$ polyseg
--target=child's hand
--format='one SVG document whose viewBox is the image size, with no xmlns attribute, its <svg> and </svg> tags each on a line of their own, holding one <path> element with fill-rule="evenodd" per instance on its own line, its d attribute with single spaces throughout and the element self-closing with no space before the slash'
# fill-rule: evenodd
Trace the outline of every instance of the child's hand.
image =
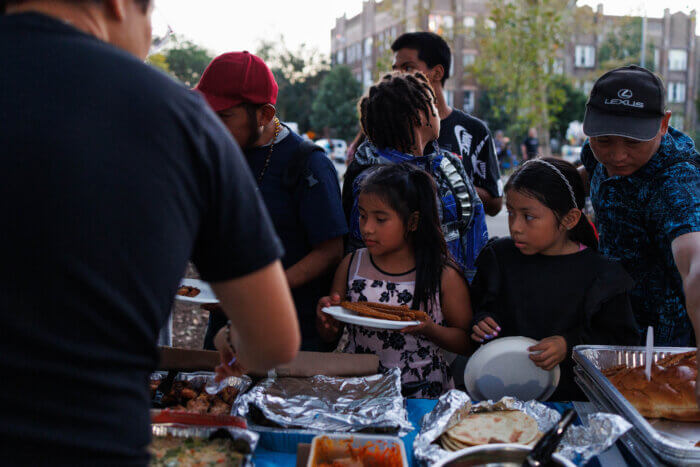
<svg viewBox="0 0 700 467">
<path fill-rule="evenodd" d="M 567 341 L 561 336 L 552 336 L 543 339 L 537 344 L 528 348 L 528 351 L 533 352 L 541 351 L 539 354 L 531 353 L 530 358 L 535 364 L 537 366 L 547 371 L 551 370 L 565 359 L 567 355 Z"/>
<path fill-rule="evenodd" d="M 496 322 L 493 318 L 488 317 L 478 322 L 473 328 L 473 332 L 471 336 L 472 339 L 477 342 L 484 342 L 484 340 L 489 340 L 495 338 L 501 330 L 500 326 Z"/>
<path fill-rule="evenodd" d="M 405 327 L 400 330 L 401 333 L 420 335 L 426 336 L 428 337 L 433 335 L 433 331 L 438 325 L 434 323 L 428 315 L 419 317 L 421 323 L 417 325 L 409 326 Z"/>
<path fill-rule="evenodd" d="M 332 294 L 334 295 L 322 297 L 318 303 L 316 313 L 316 318 L 317 329 L 324 340 L 331 341 L 337 337 L 340 332 L 341 323 L 330 315 L 322 311 L 323 308 L 340 305 L 341 300 L 339 294 Z"/>
</svg>

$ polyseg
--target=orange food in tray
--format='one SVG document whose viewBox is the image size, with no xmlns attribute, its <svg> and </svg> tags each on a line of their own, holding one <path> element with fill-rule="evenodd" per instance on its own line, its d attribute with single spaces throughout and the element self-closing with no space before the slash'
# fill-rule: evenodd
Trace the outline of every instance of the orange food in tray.
<svg viewBox="0 0 700 467">
<path fill-rule="evenodd" d="M 189 286 L 180 286 L 177 291 L 177 294 L 182 296 L 191 297 L 195 297 L 200 294 L 201 290 L 195 287 Z"/>
</svg>

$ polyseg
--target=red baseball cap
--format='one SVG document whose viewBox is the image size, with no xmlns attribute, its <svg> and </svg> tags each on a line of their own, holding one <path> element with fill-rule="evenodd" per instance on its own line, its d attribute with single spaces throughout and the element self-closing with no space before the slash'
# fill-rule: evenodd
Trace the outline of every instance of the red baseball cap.
<svg viewBox="0 0 700 467">
<path fill-rule="evenodd" d="M 202 93 L 214 111 L 221 111 L 238 105 L 242 103 L 263 104 L 275 104 L 278 92 L 278 86 L 272 73 L 262 59 L 245 51 L 225 53 L 217 57 L 208 65 L 195 89 Z"/>
</svg>

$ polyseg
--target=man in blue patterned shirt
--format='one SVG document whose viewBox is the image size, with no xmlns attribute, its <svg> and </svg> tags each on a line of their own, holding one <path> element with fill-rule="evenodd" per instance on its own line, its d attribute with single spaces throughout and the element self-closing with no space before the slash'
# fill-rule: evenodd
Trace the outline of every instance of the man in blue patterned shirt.
<svg viewBox="0 0 700 467">
<path fill-rule="evenodd" d="M 603 75 L 594 86 L 588 101 L 584 121 L 584 132 L 590 137 L 582 150 L 583 179 L 590 182 L 590 192 L 600 236 L 600 249 L 606 256 L 619 260 L 636 282 L 631 298 L 635 316 L 642 331 L 648 326 L 654 326 L 655 344 L 661 346 L 689 346 L 700 338 L 700 157 L 691 138 L 669 126 L 671 112 L 665 110 L 664 85 L 657 76 L 642 67 L 629 66 L 613 70 Z"/>
<path fill-rule="evenodd" d="M 600 237 L 600 249 L 606 256 L 619 260 L 636 282 L 630 298 L 641 331 L 654 325 L 654 342 L 660 346 L 688 346 L 700 339 L 700 158 L 692 139 L 668 125 L 672 113 L 665 110 L 664 85 L 658 77 L 644 68 L 629 66 L 612 70 L 598 79 L 591 92 L 586 108 L 583 130 L 590 139 L 582 148 L 583 180 L 588 181 Z"/>
</svg>

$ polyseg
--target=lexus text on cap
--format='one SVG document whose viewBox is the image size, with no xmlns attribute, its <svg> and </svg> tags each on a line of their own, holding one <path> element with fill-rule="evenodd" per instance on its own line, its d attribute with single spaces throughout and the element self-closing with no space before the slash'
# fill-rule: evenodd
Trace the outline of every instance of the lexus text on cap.
<svg viewBox="0 0 700 467">
<path fill-rule="evenodd" d="M 243 103 L 260 104 L 275 104 L 278 92 L 278 86 L 272 73 L 262 59 L 245 51 L 226 53 L 218 56 L 208 65 L 195 89 L 202 93 L 215 112 L 227 109 Z"/>
<path fill-rule="evenodd" d="M 597 80 L 592 89 L 587 103 L 583 126 L 584 133 L 589 137 L 604 136 L 621 136 L 643 141 L 651 140 L 657 135 L 665 112 L 665 92 L 661 79 L 647 69 L 634 65 L 616 68 L 606 73 Z"/>
</svg>

